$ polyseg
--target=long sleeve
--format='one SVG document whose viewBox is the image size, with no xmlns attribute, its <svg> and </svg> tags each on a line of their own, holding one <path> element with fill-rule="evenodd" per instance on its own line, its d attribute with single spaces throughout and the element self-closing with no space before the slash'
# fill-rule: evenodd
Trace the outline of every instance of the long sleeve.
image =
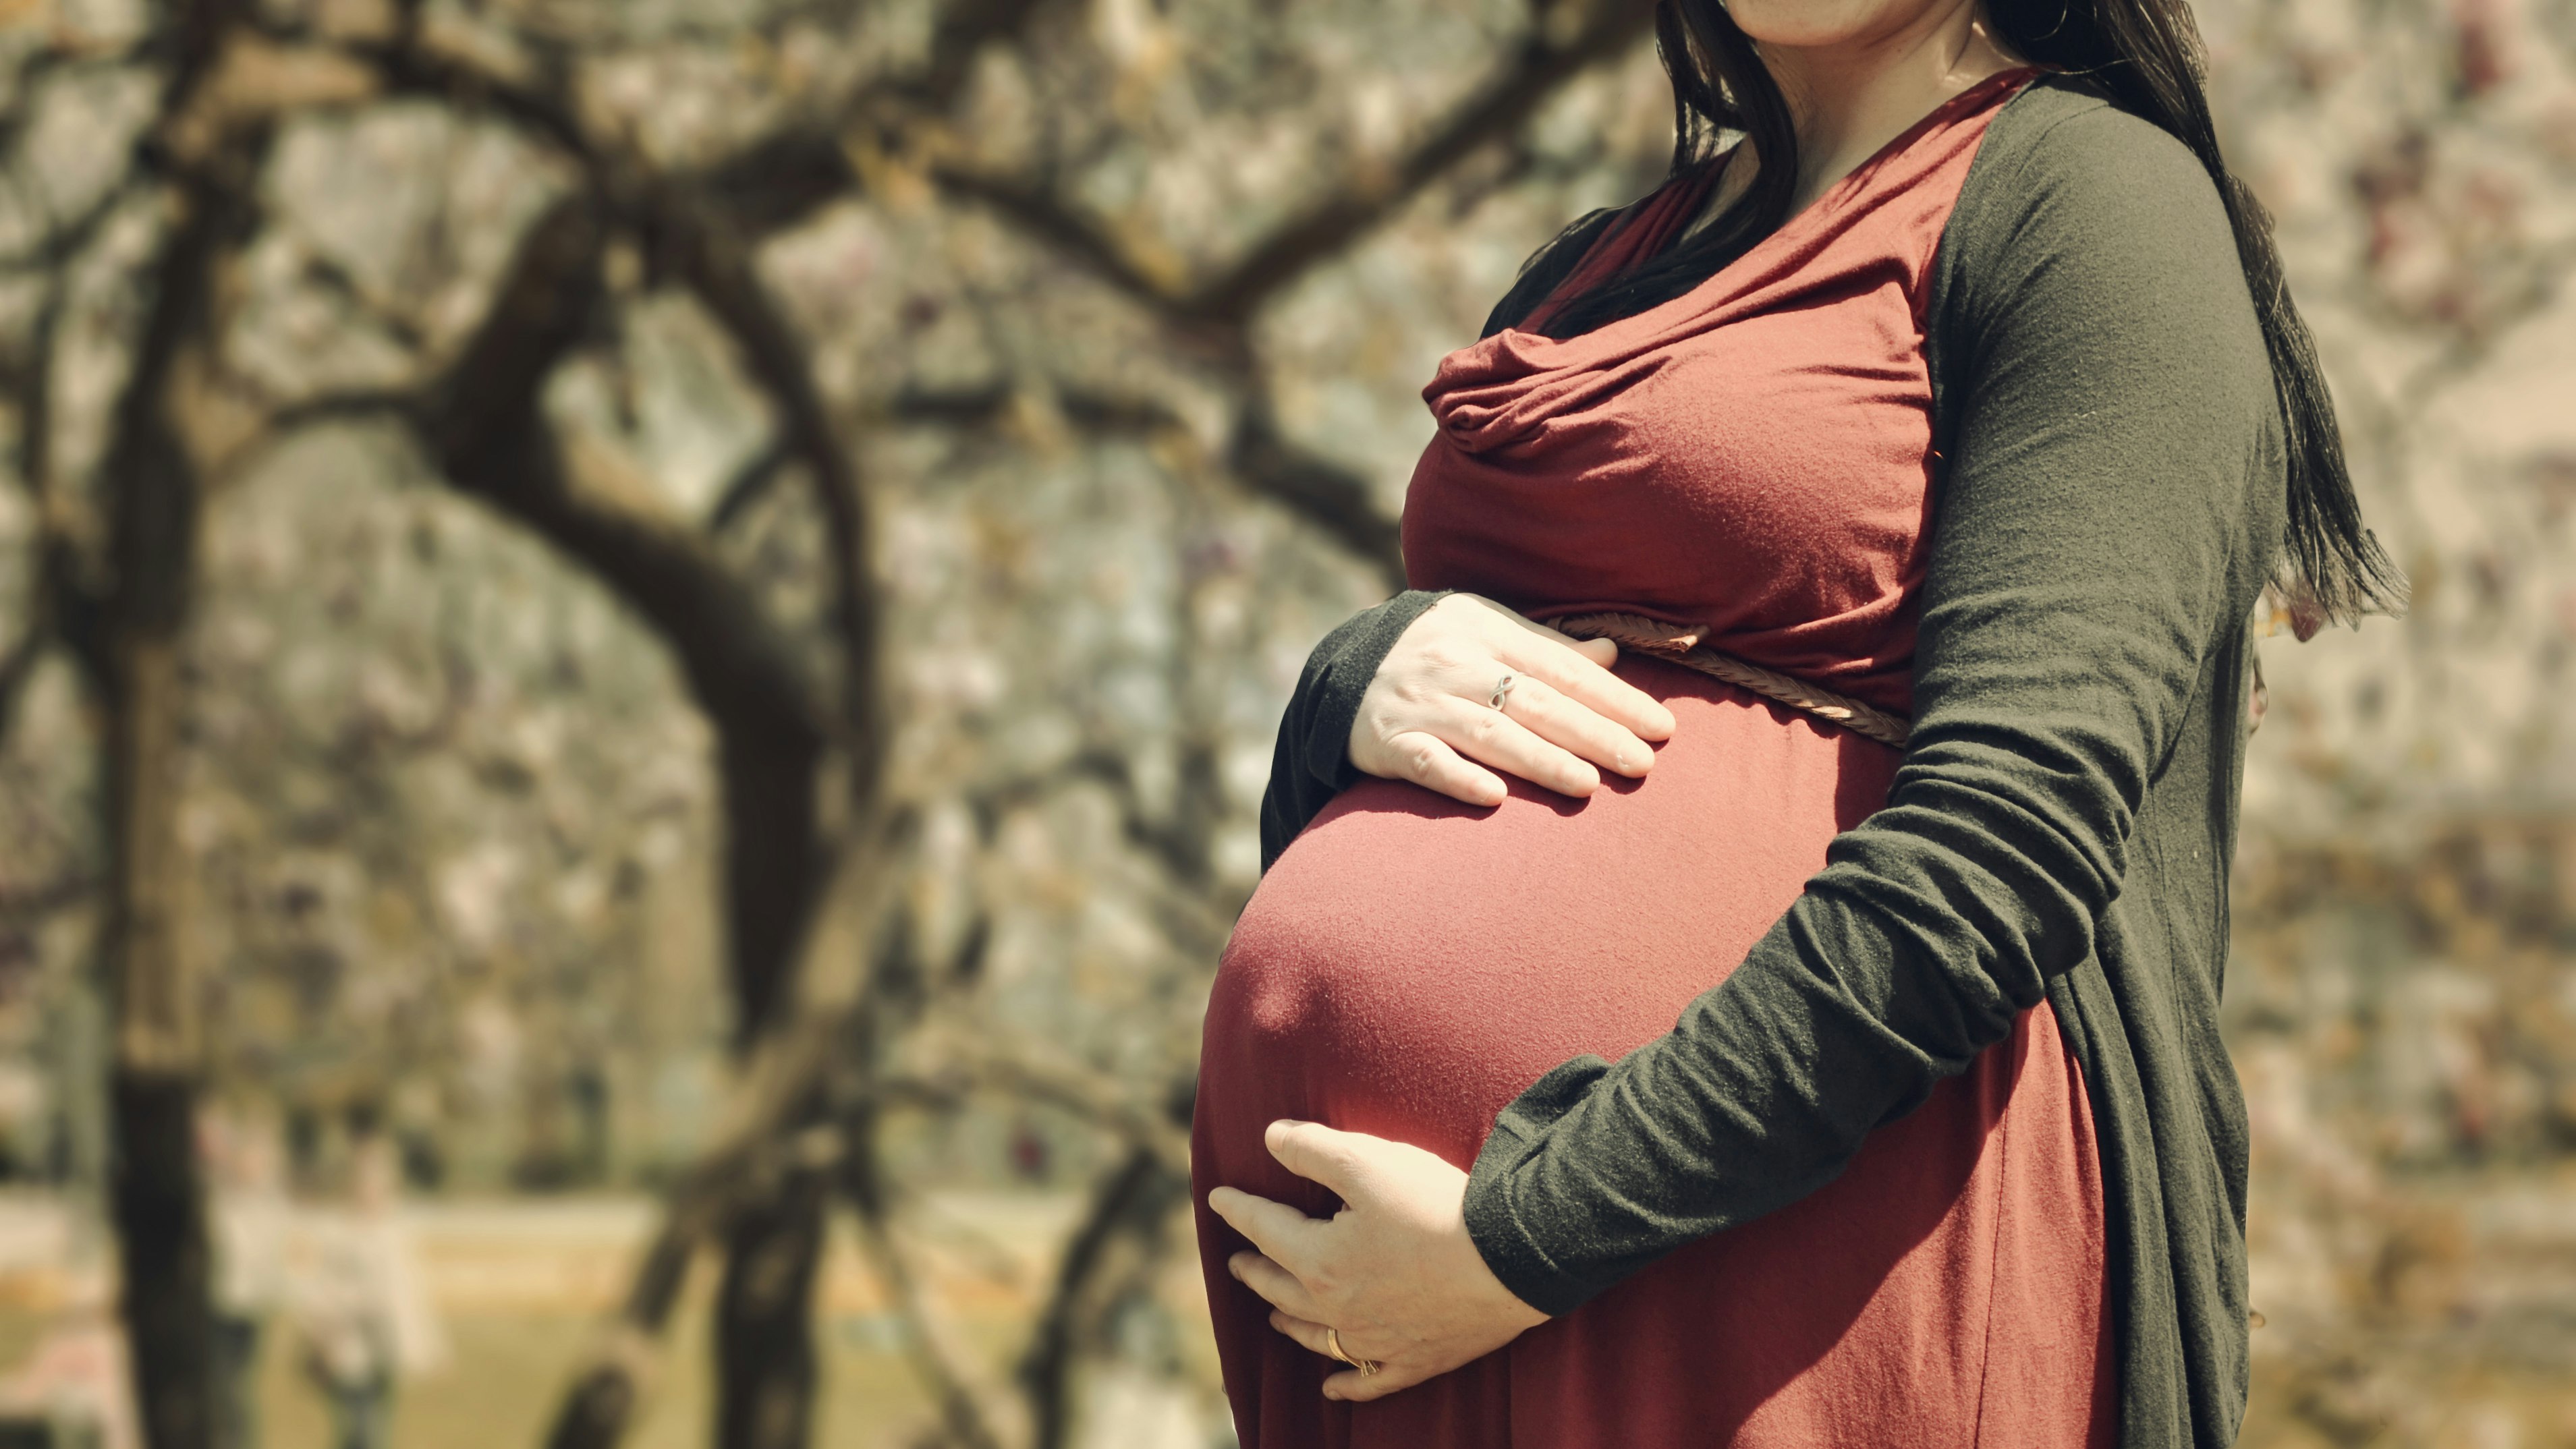
<svg viewBox="0 0 2576 1449">
<path fill-rule="evenodd" d="M 1442 591 L 1406 590 L 1350 619 L 1327 635 L 1312 651 L 1285 712 L 1274 748 L 1274 760 L 1261 808 L 1261 865 L 1265 872 L 1308 823 L 1357 776 L 1348 756 L 1348 744 L 1362 698 L 1375 671 L 1410 624 L 1442 596 Z"/>
<path fill-rule="evenodd" d="M 1990 134 L 1946 233 L 1927 328 L 1935 334 L 1945 450 L 1917 649 L 1914 733 L 1885 807 L 1834 842 L 1823 871 L 1726 979 L 1694 1000 L 1671 1032 L 1615 1063 L 1582 1057 L 1550 1072 L 1503 1112 L 1473 1169 L 1466 1206 L 1472 1236 L 1501 1280 L 1532 1305 L 1561 1314 L 1675 1247 L 1791 1203 L 1836 1177 L 1872 1128 L 1900 1116 L 2008 1031 L 2059 977 L 2095 961 L 2114 905 L 2132 879 L 2140 813 L 2186 737 L 2236 705 L 2222 690 L 2278 527 L 2279 423 L 2266 355 L 2215 188 L 2191 155 L 2159 129 L 2095 102 L 2060 99 L 2045 126 Z"/>
</svg>

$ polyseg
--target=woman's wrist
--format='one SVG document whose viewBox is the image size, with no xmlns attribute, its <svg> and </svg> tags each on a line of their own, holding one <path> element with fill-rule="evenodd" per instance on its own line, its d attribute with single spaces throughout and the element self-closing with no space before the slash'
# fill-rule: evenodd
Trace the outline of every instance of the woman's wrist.
<svg viewBox="0 0 2576 1449">
<path fill-rule="evenodd" d="M 1312 682 L 1312 709 L 1301 755 L 1313 777 L 1335 790 L 1348 787 L 1361 773 L 1351 758 L 1351 741 L 1367 690 L 1405 632 L 1452 591 L 1407 589 L 1360 613 L 1331 632 L 1310 657 L 1308 677 Z"/>
</svg>

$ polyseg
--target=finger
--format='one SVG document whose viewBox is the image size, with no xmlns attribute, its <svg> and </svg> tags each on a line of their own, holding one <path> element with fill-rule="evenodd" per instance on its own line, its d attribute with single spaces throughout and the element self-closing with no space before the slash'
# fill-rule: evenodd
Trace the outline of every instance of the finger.
<svg viewBox="0 0 2576 1449">
<path fill-rule="evenodd" d="M 1309 1351 L 1327 1358 L 1332 1358 L 1325 1324 L 1280 1311 L 1274 1311 L 1268 1318 L 1273 1328 Z"/>
<path fill-rule="evenodd" d="M 1520 626 L 1501 652 L 1506 662 L 1541 679 L 1646 741 L 1669 739 L 1676 725 L 1669 708 L 1609 671 L 1618 651 L 1613 640 L 1579 641 L 1551 627 L 1520 618 Z"/>
<path fill-rule="evenodd" d="M 1509 794 L 1503 779 L 1460 756 L 1449 743 L 1428 732 L 1411 729 L 1393 737 L 1389 742 L 1400 777 L 1471 805 L 1486 807 L 1497 805 Z"/>
<path fill-rule="evenodd" d="M 1460 754 L 1485 765 L 1566 795 L 1585 798 L 1600 787 L 1598 768 L 1558 745 L 1545 740 L 1510 715 L 1480 703 L 1453 697 L 1431 702 L 1428 729 Z"/>
<path fill-rule="evenodd" d="M 1255 1252 L 1234 1254 L 1228 1261 L 1229 1272 L 1276 1309 L 1304 1319 L 1319 1320 L 1324 1316 L 1323 1308 L 1297 1279 L 1274 1261 Z"/>
<path fill-rule="evenodd" d="M 1593 765 L 1632 777 L 1643 777 L 1652 766 L 1654 753 L 1644 740 L 1579 701 L 1572 699 L 1534 674 L 1520 677 L 1506 699 L 1503 713 L 1538 737 Z"/>
<path fill-rule="evenodd" d="M 1265 1145 L 1277 1161 L 1297 1175 L 1327 1187 L 1348 1204 L 1365 1192 L 1363 1155 L 1370 1145 L 1382 1145 L 1384 1140 L 1363 1134 L 1343 1132 L 1318 1123 L 1289 1119 L 1273 1120 L 1265 1130 Z"/>
<path fill-rule="evenodd" d="M 1430 1377 L 1420 1365 L 1404 1366 L 1378 1356 L 1387 1351 L 1371 1344 L 1365 1335 L 1347 1332 L 1340 1335 L 1340 1346 L 1351 1359 L 1373 1362 L 1376 1372 L 1364 1372 L 1355 1364 L 1328 1377 L 1322 1387 L 1327 1398 L 1355 1402 L 1364 1402 L 1385 1396 Z M 1323 1339 L 1319 1323 L 1311 1325 L 1317 1330 L 1317 1340 L 1324 1343 L 1329 1357 L 1329 1340 Z"/>
<path fill-rule="evenodd" d="M 1269 1258 L 1295 1274 L 1313 1261 L 1320 1247 L 1319 1238 L 1327 1223 L 1310 1218 L 1290 1206 L 1227 1187 L 1212 1189 L 1208 1199 L 1210 1209 Z"/>
<path fill-rule="evenodd" d="M 1327 1378 L 1322 1387 L 1325 1398 L 1350 1402 L 1365 1402 L 1384 1397 L 1421 1382 L 1431 1376 L 1418 1370 L 1387 1363 L 1375 1375 L 1365 1375 L 1355 1369 L 1346 1369 Z"/>
<path fill-rule="evenodd" d="M 1365 1374 L 1351 1366 L 1327 1377 L 1322 1387 L 1326 1398 L 1356 1402 L 1369 1401 L 1421 1381 L 1428 1376 L 1381 1361 L 1375 1374 Z M 1346 1362 L 1334 1355 L 1325 1324 L 1275 1310 L 1270 1316 L 1271 1326 L 1309 1351 L 1340 1364 Z M 1341 1347 L 1354 1357 L 1365 1359 L 1368 1354 L 1344 1335 Z"/>
</svg>

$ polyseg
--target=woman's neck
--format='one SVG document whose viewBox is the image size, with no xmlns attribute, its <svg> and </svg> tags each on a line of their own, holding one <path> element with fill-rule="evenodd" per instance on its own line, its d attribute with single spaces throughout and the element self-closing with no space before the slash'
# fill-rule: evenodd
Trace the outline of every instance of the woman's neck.
<svg viewBox="0 0 2576 1449">
<path fill-rule="evenodd" d="M 1757 42 L 1758 50 L 1789 105 L 1797 143 L 1798 180 L 1790 206 L 1793 215 L 1935 108 L 1987 78 L 2024 63 L 2003 48 L 1983 21 L 1976 0 L 1958 0 L 1931 8 L 1887 32 L 1839 39 L 1829 44 Z M 1748 141 L 1727 168 L 1712 209 L 1730 203 L 1750 182 L 1759 159 Z"/>
</svg>

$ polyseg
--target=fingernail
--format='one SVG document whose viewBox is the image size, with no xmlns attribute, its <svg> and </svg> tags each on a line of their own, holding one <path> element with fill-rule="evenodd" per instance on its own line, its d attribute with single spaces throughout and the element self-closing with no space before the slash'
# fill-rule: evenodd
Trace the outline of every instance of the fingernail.
<svg viewBox="0 0 2576 1449">
<path fill-rule="evenodd" d="M 1329 1400 L 1337 1401 L 1341 1399 L 1341 1394 L 1337 1391 L 1329 1387 L 1323 1388 L 1323 1396 Z"/>
</svg>

